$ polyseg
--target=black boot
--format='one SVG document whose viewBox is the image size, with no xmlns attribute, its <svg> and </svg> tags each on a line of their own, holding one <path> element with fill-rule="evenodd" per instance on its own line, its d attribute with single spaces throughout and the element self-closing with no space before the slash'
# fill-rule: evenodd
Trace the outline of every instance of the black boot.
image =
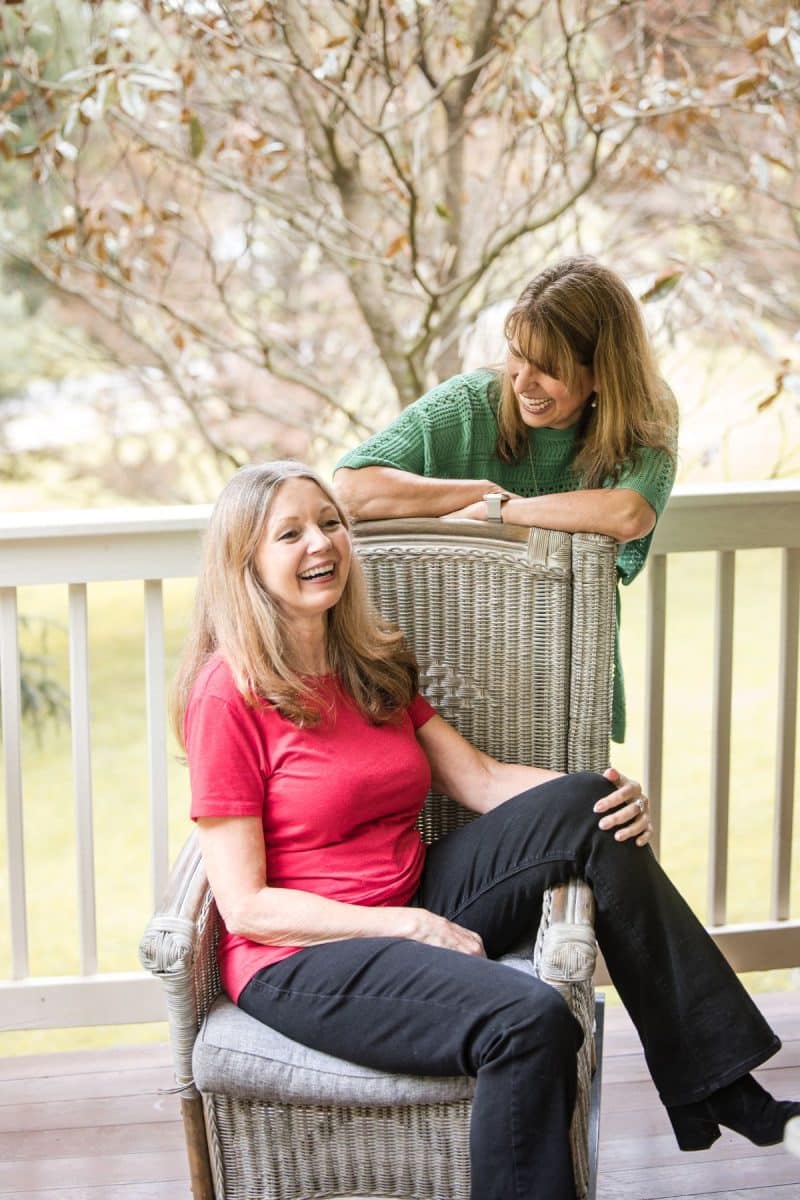
<svg viewBox="0 0 800 1200">
<path fill-rule="evenodd" d="M 724 1125 L 760 1146 L 774 1145 L 782 1142 L 785 1125 L 793 1116 L 800 1116 L 800 1102 L 775 1100 L 751 1075 L 746 1075 L 700 1101 L 667 1109 L 679 1147 L 687 1151 L 707 1149 L 720 1135 L 719 1125 Z"/>
</svg>

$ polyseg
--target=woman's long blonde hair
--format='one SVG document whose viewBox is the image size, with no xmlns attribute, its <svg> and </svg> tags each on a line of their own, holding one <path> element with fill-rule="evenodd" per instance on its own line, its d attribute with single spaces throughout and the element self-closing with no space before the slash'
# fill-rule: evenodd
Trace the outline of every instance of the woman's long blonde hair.
<svg viewBox="0 0 800 1200">
<path fill-rule="evenodd" d="M 587 403 L 580 419 L 573 469 L 584 487 L 598 487 L 607 479 L 615 479 L 625 462 L 634 461 L 640 447 L 653 447 L 674 455 L 676 415 L 673 398 L 659 377 L 639 305 L 620 276 L 587 256 L 566 259 L 541 272 L 528 284 L 506 318 L 504 330 L 509 346 L 575 392 L 580 390 L 580 366 L 594 371 L 595 403 Z M 530 433 L 521 416 L 507 367 L 501 373 L 497 453 L 507 463 L 519 462 L 525 455 Z"/>
<path fill-rule="evenodd" d="M 176 737 L 183 746 L 183 720 L 191 690 L 200 669 L 217 652 L 227 661 L 238 689 L 251 705 L 267 700 L 292 722 L 305 726 L 317 724 L 322 716 L 318 694 L 291 662 L 292 629 L 259 577 L 254 560 L 276 492 L 287 479 L 306 479 L 315 483 L 336 509 L 345 529 L 350 525 L 330 488 L 308 467 L 295 461 L 278 461 L 241 468 L 222 491 L 213 510 L 206 534 L 192 622 L 172 691 L 171 714 Z M 386 723 L 411 701 L 417 689 L 418 675 L 415 661 L 400 632 L 382 621 L 371 604 L 357 557 L 353 555 L 346 584 L 338 603 L 328 612 L 327 647 L 330 668 L 363 714 L 374 723 Z"/>
</svg>

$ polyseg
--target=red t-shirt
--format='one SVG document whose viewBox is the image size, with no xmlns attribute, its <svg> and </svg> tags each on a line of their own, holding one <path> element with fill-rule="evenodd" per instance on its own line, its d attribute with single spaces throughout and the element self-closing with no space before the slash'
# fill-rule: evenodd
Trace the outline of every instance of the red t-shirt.
<svg viewBox="0 0 800 1200">
<path fill-rule="evenodd" d="M 303 730 L 280 715 L 271 704 L 249 707 L 237 689 L 226 661 L 215 655 L 200 672 L 192 689 L 183 727 L 191 778 L 191 817 L 261 816 L 265 837 L 267 881 L 270 886 L 299 889 L 340 901 L 370 906 L 406 904 L 417 888 L 426 851 L 414 824 L 430 785 L 430 768 L 414 732 L 436 713 L 419 695 L 397 721 L 375 727 L 364 718 L 333 675 L 319 678 L 321 698 L 332 714 L 315 727 Z M 234 1001 L 257 970 L 295 953 L 298 947 L 263 945 L 222 929 L 218 959 L 224 988 Z"/>
</svg>

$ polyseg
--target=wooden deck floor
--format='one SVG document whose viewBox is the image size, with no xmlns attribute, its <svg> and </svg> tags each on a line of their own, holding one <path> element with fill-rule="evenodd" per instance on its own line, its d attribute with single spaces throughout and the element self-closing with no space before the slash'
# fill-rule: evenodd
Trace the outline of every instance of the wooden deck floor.
<svg viewBox="0 0 800 1200">
<path fill-rule="evenodd" d="M 687 1154 L 678 1151 L 666 1114 L 649 1077 L 635 1030 L 622 1009 L 608 1012 L 603 1072 L 598 1200 L 800 1200 L 800 1159 L 789 1156 L 780 1146 L 762 1150 L 727 1130 L 709 1151 Z M 780 1098 L 800 1097 L 800 992 L 755 997 L 756 1001 L 784 1042 L 781 1050 L 757 1075 L 763 1085 Z"/>
<path fill-rule="evenodd" d="M 0 1060 L 0 1198 L 19 1200 L 190 1200 L 176 1097 L 159 1093 L 172 1084 L 167 1048 L 155 1046 L 116 1050 Z M 622 1010 L 609 1011 L 604 1061 L 599 1200 L 800 1200 L 800 1161 L 778 1148 L 763 1151 L 727 1132 L 710 1151 L 688 1155 L 678 1152 L 646 1071 L 636 1035 Z M 778 1096 L 800 1096 L 800 995 L 796 992 L 758 998 L 762 1008 L 785 1042 L 781 1052 L 759 1075 Z"/>
</svg>

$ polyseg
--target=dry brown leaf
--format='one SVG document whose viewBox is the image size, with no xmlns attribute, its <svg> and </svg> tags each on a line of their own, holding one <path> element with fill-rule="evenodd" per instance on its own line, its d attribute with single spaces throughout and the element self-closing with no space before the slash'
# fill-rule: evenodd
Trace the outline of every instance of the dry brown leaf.
<svg viewBox="0 0 800 1200">
<path fill-rule="evenodd" d="M 683 270 L 669 269 L 658 274 L 653 283 L 645 292 L 641 293 L 639 298 L 642 302 L 646 302 L 661 298 L 673 289 L 682 276 Z"/>
<path fill-rule="evenodd" d="M 10 96 L 6 98 L 0 106 L 0 110 L 8 112 L 22 105 L 28 99 L 28 94 L 24 88 L 17 88 Z"/>
<path fill-rule="evenodd" d="M 752 52 L 755 52 L 769 45 L 769 36 L 767 30 L 762 30 L 757 34 L 749 38 L 745 43 L 745 48 Z"/>
<path fill-rule="evenodd" d="M 749 76 L 736 81 L 733 90 L 734 97 L 739 97 L 749 93 L 757 87 L 760 81 L 760 76 Z"/>
<path fill-rule="evenodd" d="M 45 236 L 47 240 L 57 240 L 62 239 L 76 232 L 76 225 L 74 222 L 60 226 L 48 231 Z"/>
<path fill-rule="evenodd" d="M 390 259 L 396 256 L 408 243 L 409 239 L 407 233 L 402 233 L 390 243 L 385 252 L 385 257 Z"/>
</svg>

